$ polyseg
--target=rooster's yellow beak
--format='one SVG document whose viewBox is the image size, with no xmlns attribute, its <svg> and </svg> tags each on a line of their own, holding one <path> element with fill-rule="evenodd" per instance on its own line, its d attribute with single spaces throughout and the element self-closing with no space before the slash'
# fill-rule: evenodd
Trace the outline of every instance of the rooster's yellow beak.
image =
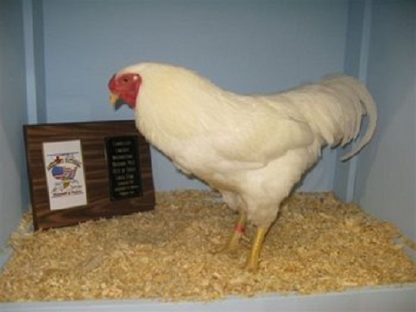
<svg viewBox="0 0 416 312">
<path fill-rule="evenodd" d="M 118 95 L 114 93 L 110 93 L 109 100 L 110 104 L 115 105 L 115 104 L 119 98 L 119 96 Z"/>
</svg>

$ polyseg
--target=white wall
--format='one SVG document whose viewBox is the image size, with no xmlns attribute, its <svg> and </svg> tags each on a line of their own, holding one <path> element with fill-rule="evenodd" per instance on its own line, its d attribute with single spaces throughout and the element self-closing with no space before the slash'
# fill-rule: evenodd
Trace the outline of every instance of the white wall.
<svg viewBox="0 0 416 312">
<path fill-rule="evenodd" d="M 113 0 L 104 1 L 88 0 L 43 0 L 47 122 L 124 119 L 132 119 L 132 112 L 126 108 L 116 113 L 107 103 L 107 81 L 114 72 L 124 65 L 145 60 L 171 62 L 195 69 L 225 88 L 240 92 L 267 92 L 274 91 L 319 78 L 325 73 L 343 71 L 347 13 L 347 1 L 315 0 L 279 1 L 161 0 L 143 1 Z M 153 165 L 156 189 L 168 189 L 203 186 L 180 175 L 164 157 L 153 150 Z M 335 161 L 335 152 L 326 152 L 326 158 L 308 176 L 303 185 L 303 190 L 332 190 Z"/>
<path fill-rule="evenodd" d="M 24 58 L 22 7 L 21 1 L 13 0 L 0 0 L 0 248 L 5 244 L 11 231 L 15 229 L 22 212 L 22 207 L 26 207 L 28 199 L 25 177 L 26 168 L 24 162 L 24 150 L 22 130 L 22 125 L 26 119 L 25 75 Z"/>
<path fill-rule="evenodd" d="M 416 239 L 416 163 L 415 159 L 416 143 L 416 131 L 415 127 L 416 113 L 416 1 L 373 1 L 371 17 L 371 35 L 367 76 L 367 83 L 378 105 L 379 115 L 378 129 L 374 141 L 360 156 L 358 164 L 356 190 L 356 198 L 366 210 L 375 215 L 395 223 L 408 235 Z"/>
</svg>

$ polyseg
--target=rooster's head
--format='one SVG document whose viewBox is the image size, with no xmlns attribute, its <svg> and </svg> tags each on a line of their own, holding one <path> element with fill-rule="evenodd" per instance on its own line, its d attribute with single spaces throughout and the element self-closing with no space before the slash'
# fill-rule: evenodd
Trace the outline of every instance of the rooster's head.
<svg viewBox="0 0 416 312">
<path fill-rule="evenodd" d="M 140 75 L 136 73 L 120 73 L 112 76 L 108 84 L 108 87 L 110 91 L 110 101 L 117 109 L 121 104 L 126 103 L 132 109 L 134 109 L 136 105 L 136 101 L 138 94 L 140 86 L 142 80 Z"/>
</svg>

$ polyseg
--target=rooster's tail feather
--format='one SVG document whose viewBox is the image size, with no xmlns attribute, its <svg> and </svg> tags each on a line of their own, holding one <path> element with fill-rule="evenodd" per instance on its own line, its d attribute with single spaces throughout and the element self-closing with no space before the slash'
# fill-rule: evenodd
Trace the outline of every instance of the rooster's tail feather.
<svg viewBox="0 0 416 312">
<path fill-rule="evenodd" d="M 357 80 L 353 80 L 354 86 L 359 95 L 360 101 L 364 107 L 366 112 L 367 120 L 367 129 L 365 133 L 357 144 L 357 145 L 352 148 L 352 150 L 341 157 L 341 161 L 345 161 L 349 159 L 359 152 L 369 142 L 373 136 L 376 128 L 377 118 L 377 111 L 374 99 L 368 91 L 366 87 Z M 356 136 L 358 135 L 359 130 L 358 129 Z"/>
<path fill-rule="evenodd" d="M 367 115 L 367 130 L 358 143 L 352 149 L 352 150 L 341 157 L 341 161 L 345 161 L 349 159 L 359 152 L 371 139 L 375 132 L 377 120 L 377 109 L 373 98 L 365 86 L 358 80 L 349 76 L 343 75 L 336 75 L 334 76 L 326 77 L 323 84 L 329 85 L 334 88 L 340 87 L 343 91 L 348 90 L 358 96 L 359 100 L 359 107 L 355 107 L 356 103 L 353 104 L 351 108 L 355 111 L 355 118 L 352 118 L 354 122 L 348 128 L 343 130 L 345 131 L 341 145 L 344 146 L 359 135 L 361 123 L 362 115 Z"/>
</svg>

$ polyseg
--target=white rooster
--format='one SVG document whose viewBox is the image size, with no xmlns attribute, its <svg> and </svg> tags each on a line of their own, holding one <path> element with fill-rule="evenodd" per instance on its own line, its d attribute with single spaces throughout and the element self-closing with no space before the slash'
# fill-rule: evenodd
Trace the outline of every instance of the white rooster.
<svg viewBox="0 0 416 312">
<path fill-rule="evenodd" d="M 344 75 L 328 76 L 318 83 L 306 85 L 278 93 L 263 95 L 240 95 L 222 89 L 194 72 L 184 68 L 165 64 L 151 63 L 142 63 L 124 68 L 114 75 L 109 82 L 110 100 L 114 105 L 119 98 L 135 110 L 137 128 L 150 142 L 170 158 L 177 167 L 185 173 L 195 175 L 220 192 L 228 206 L 240 214 L 232 235 L 226 246 L 226 250 L 235 250 L 239 245 L 247 220 L 258 226 L 246 264 L 246 269 L 255 271 L 258 267 L 259 257 L 266 233 L 277 215 L 280 205 L 303 175 L 320 157 L 322 147 L 326 145 L 344 145 L 358 136 L 363 115 L 367 115 L 368 120 L 367 131 L 353 151 L 343 157 L 343 161 L 356 154 L 371 138 L 375 130 L 377 115 L 375 103 L 364 85 L 354 78 Z"/>
</svg>

